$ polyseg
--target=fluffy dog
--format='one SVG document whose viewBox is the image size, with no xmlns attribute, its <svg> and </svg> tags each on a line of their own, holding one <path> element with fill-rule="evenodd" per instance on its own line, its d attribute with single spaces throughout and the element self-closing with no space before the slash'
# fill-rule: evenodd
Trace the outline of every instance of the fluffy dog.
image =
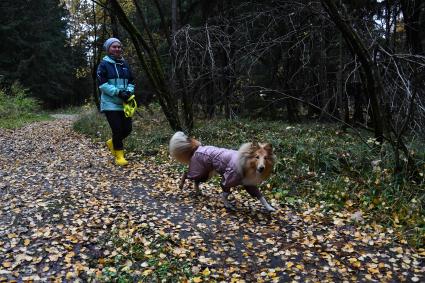
<svg viewBox="0 0 425 283">
<path fill-rule="evenodd" d="M 271 212 L 276 210 L 266 201 L 257 186 L 270 176 L 275 159 L 273 151 L 272 145 L 268 143 L 246 143 L 241 146 L 238 151 L 210 146 L 204 146 L 196 139 L 187 137 L 183 132 L 176 132 L 171 139 L 169 145 L 170 155 L 180 162 L 189 165 L 188 171 L 183 174 L 179 187 L 182 189 L 187 178 L 195 182 L 195 188 L 199 194 L 199 184 L 206 181 L 217 172 L 222 178 L 220 183 L 222 190 L 222 198 L 225 208 L 234 209 L 233 205 L 227 200 L 230 193 L 230 188 L 242 185 L 251 196 L 258 199 L 267 211 Z"/>
</svg>

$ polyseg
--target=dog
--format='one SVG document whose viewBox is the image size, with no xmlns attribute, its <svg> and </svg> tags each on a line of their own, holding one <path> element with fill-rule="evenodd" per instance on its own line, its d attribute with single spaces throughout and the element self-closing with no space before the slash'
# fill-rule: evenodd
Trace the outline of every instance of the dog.
<svg viewBox="0 0 425 283">
<path fill-rule="evenodd" d="M 179 131 L 174 134 L 170 140 L 169 145 L 169 151 L 171 156 L 181 163 L 188 165 L 188 171 L 183 174 L 178 188 L 183 189 L 186 178 L 194 181 L 194 186 L 198 194 L 200 194 L 199 186 L 201 182 L 205 182 L 215 174 L 219 174 L 221 177 L 220 185 L 223 191 L 221 195 L 224 206 L 229 209 L 235 210 L 234 206 L 229 202 L 228 197 L 231 192 L 230 188 L 242 185 L 245 189 L 252 197 L 257 198 L 268 212 L 272 212 L 276 210 L 266 200 L 261 193 L 257 186 L 270 176 L 275 161 L 275 157 L 271 143 L 246 143 L 240 146 L 239 151 L 211 146 L 203 146 L 197 139 L 187 137 L 183 132 Z"/>
</svg>

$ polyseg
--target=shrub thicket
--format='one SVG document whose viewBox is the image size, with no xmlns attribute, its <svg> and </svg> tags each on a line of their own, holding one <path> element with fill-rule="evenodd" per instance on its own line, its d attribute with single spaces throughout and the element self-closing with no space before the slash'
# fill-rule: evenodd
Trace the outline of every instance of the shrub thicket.
<svg viewBox="0 0 425 283">
<path fill-rule="evenodd" d="M 21 126 L 28 122 L 46 119 L 47 115 L 41 111 L 40 105 L 38 100 L 29 96 L 28 89 L 25 89 L 19 82 L 15 82 L 10 88 L 7 92 L 4 90 L 0 90 L 0 128 L 13 128 Z"/>
</svg>

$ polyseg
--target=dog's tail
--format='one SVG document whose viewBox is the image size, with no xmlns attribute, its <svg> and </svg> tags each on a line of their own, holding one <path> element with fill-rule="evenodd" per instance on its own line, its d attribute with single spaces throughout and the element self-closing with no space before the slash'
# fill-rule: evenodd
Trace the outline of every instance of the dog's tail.
<svg viewBox="0 0 425 283">
<path fill-rule="evenodd" d="M 169 145 L 169 151 L 171 156 L 179 161 L 183 163 L 189 163 L 191 157 L 196 150 L 201 144 L 200 142 L 193 138 L 190 138 L 183 133 L 184 132 L 179 131 L 174 134 L 170 140 Z"/>
</svg>

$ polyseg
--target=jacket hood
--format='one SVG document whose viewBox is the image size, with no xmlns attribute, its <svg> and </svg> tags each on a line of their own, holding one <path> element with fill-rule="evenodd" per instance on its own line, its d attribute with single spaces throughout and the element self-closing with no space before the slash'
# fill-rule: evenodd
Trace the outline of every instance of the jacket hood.
<svg viewBox="0 0 425 283">
<path fill-rule="evenodd" d="M 103 57 L 103 60 L 107 61 L 107 62 L 115 64 L 116 63 L 121 63 L 123 62 L 123 58 L 118 59 L 118 60 L 111 57 L 112 56 L 107 55 Z"/>
</svg>

